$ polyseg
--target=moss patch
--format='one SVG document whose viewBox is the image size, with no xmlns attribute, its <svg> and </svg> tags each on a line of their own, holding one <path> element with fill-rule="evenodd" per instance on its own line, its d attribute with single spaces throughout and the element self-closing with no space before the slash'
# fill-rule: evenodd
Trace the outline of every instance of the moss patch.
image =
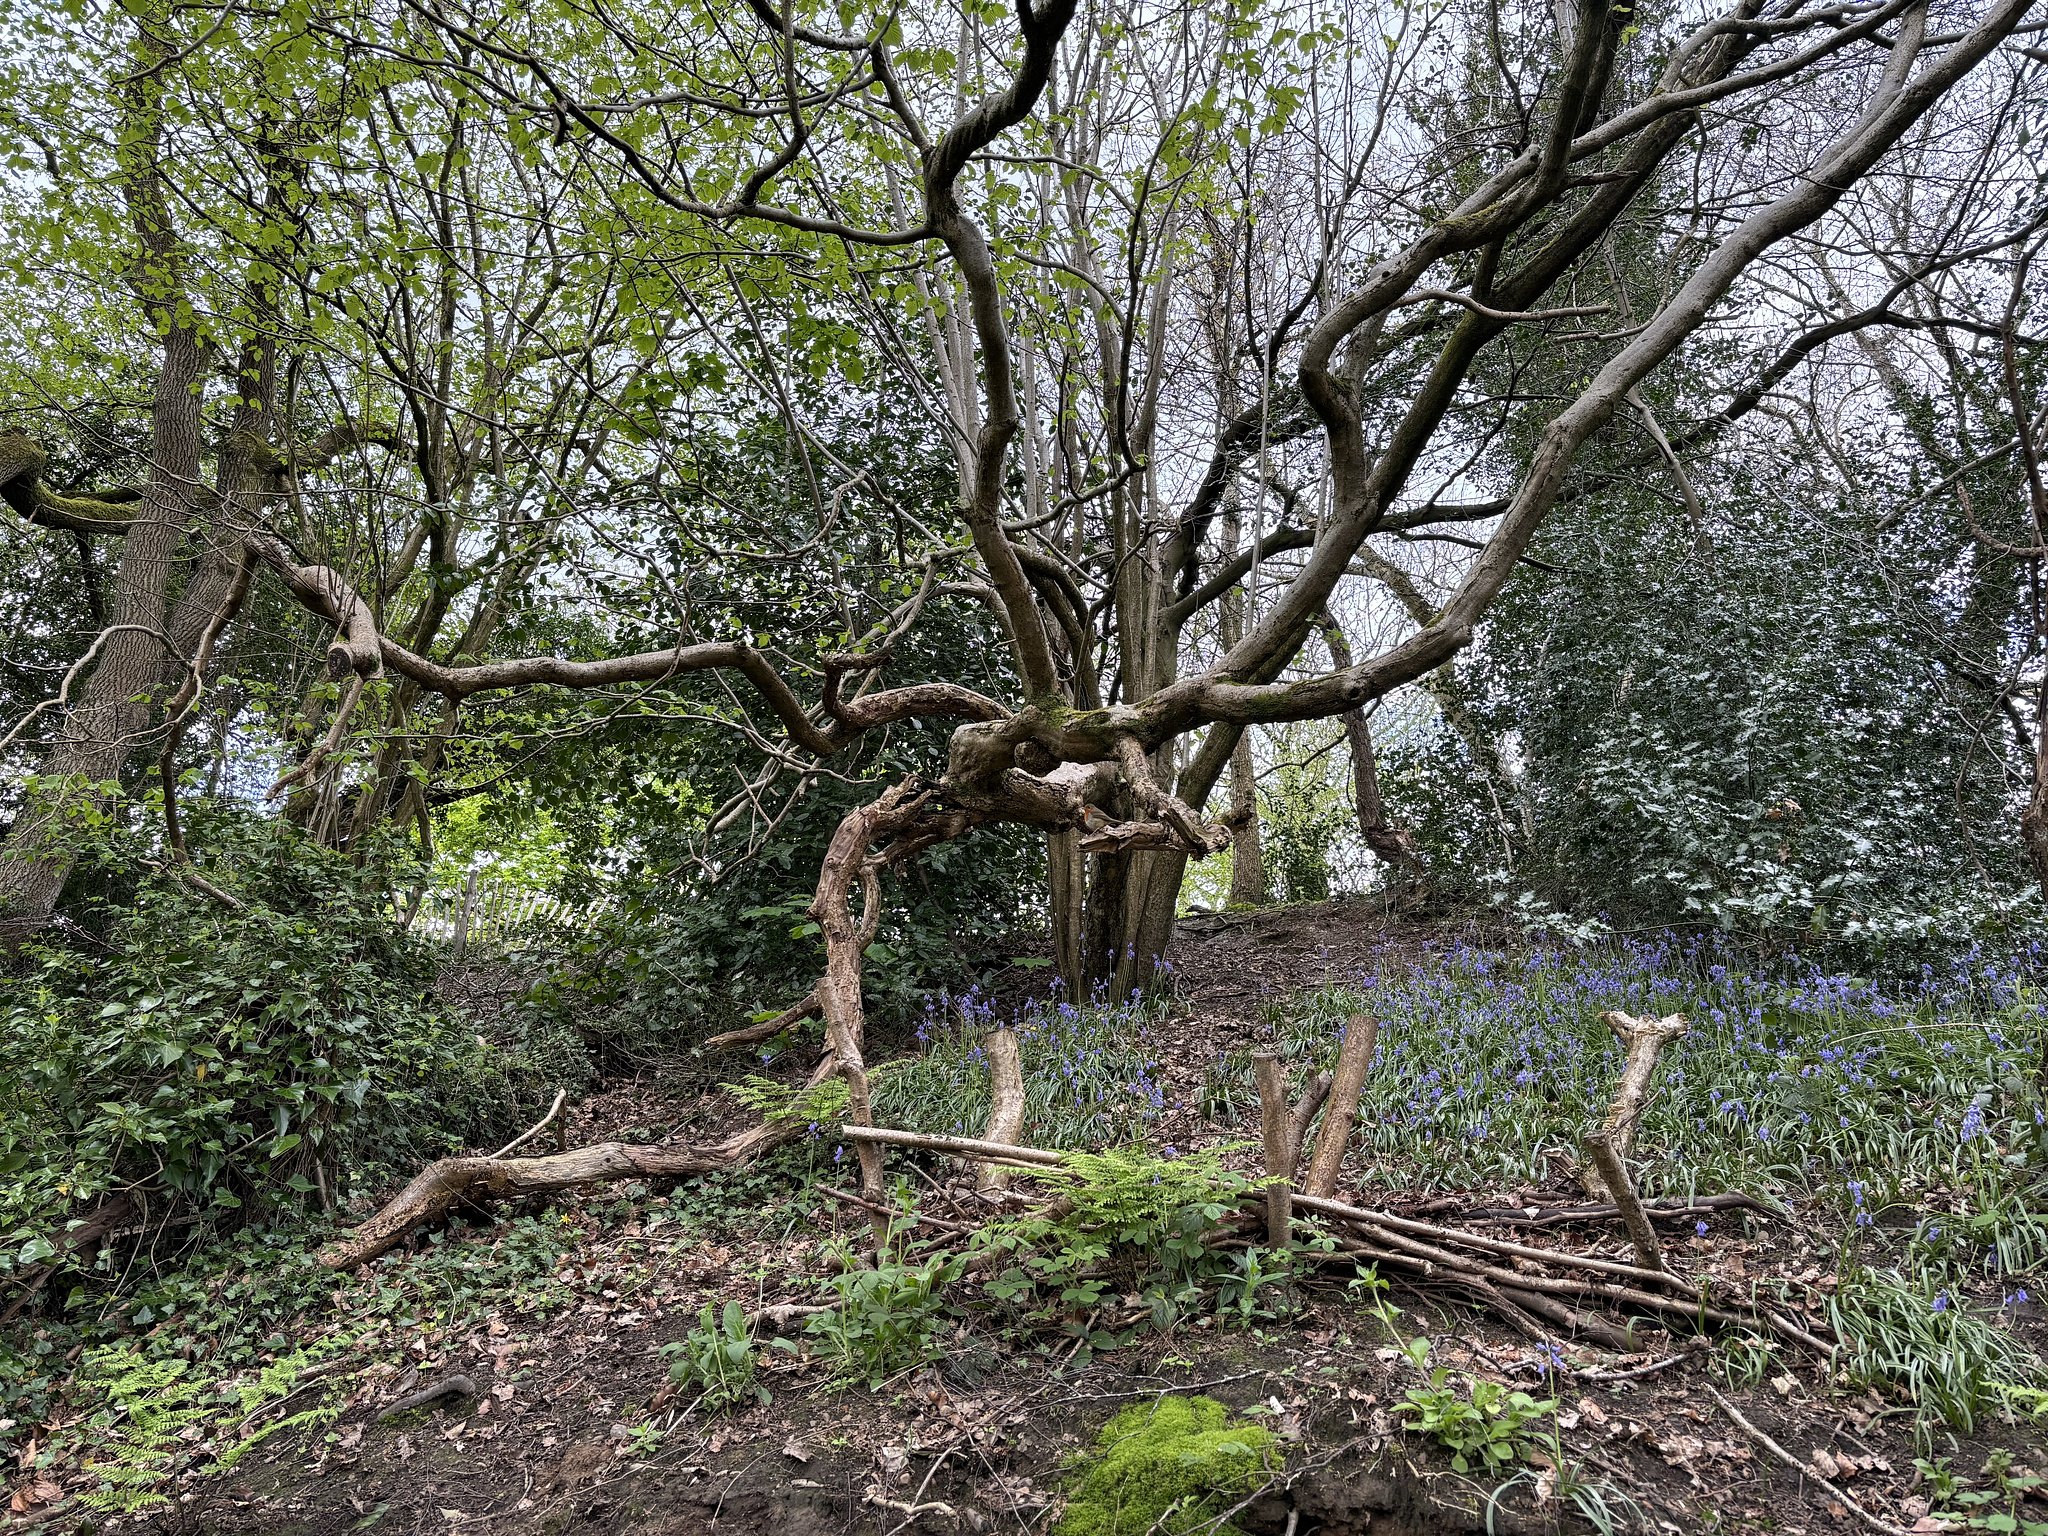
<svg viewBox="0 0 2048 1536">
<path fill-rule="evenodd" d="M 1245 1422 L 1231 1423 L 1225 1405 L 1204 1397 L 1170 1398 L 1126 1409 L 1109 1421 L 1098 1437 L 1096 1454 L 1079 1463 L 1080 1480 L 1053 1536 L 1139 1536 L 1156 1528 L 1167 1534 L 1191 1531 L 1242 1498 L 1265 1479 L 1273 1438 L 1268 1431 Z"/>
</svg>

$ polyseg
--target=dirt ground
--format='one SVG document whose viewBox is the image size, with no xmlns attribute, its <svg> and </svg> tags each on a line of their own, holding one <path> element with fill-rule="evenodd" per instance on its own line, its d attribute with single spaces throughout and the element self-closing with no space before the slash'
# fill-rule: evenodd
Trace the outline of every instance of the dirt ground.
<svg viewBox="0 0 2048 1536">
<path fill-rule="evenodd" d="M 1228 1332 L 1209 1319 L 1085 1358 L 998 1345 L 963 1326 L 940 1362 L 880 1388 L 821 1389 L 818 1371 L 771 1350 L 762 1377 L 774 1401 L 731 1420 L 682 1416 L 658 1346 L 687 1332 L 703 1303 L 809 1300 L 821 1238 L 848 1227 L 843 1209 L 823 1197 L 781 1233 L 737 1219 L 730 1236 L 651 1248 L 630 1221 L 582 1265 L 575 1304 L 546 1320 L 500 1313 L 461 1334 L 416 1339 L 409 1363 L 362 1378 L 333 1434 L 271 1444 L 227 1475 L 188 1488 L 172 1508 L 118 1522 L 56 1512 L 41 1529 L 188 1536 L 321 1536 L 343 1532 L 723 1533 L 732 1536 L 898 1536 L 961 1532 L 1042 1536 L 1054 1519 L 1069 1462 L 1119 1408 L 1167 1394 L 1199 1392 L 1254 1415 L 1286 1445 L 1285 1466 L 1232 1523 L 1252 1536 L 1373 1536 L 1592 1529 L 1567 1498 L 1573 1483 L 1598 1485 L 1624 1530 L 1785 1532 L 1938 1531 L 1914 1465 L 1914 1407 L 1831 1390 L 1818 1360 L 1796 1359 L 1749 1391 L 1723 1390 L 1756 1433 L 1740 1428 L 1713 1397 L 1705 1353 L 1659 1331 L 1638 1334 L 1636 1354 L 1568 1351 L 1565 1373 L 1542 1378 L 1536 1349 L 1498 1320 L 1401 1283 L 1392 1292 L 1406 1331 L 1435 1340 L 1433 1364 L 1559 1399 L 1558 1440 L 1508 1484 L 1458 1475 L 1437 1447 L 1397 1429 L 1388 1409 L 1421 1377 L 1338 1278 L 1307 1287 L 1298 1316 Z M 1186 1089 L 1217 1052 L 1250 1042 L 1265 998 L 1324 984 L 1440 934 L 1410 924 L 1390 935 L 1364 903 L 1190 920 L 1171 953 L 1180 1000 L 1161 1079 Z M 673 1076 L 612 1086 L 576 1112 L 569 1144 L 657 1123 L 675 1140 L 697 1140 L 733 1121 L 733 1103 L 707 1080 Z M 1830 1251 L 1793 1224 L 1730 1211 L 1676 1249 L 1685 1265 L 1722 1277 L 1801 1274 L 1824 1291 Z M 1526 1189 L 1407 1200 L 1378 1188 L 1359 1198 L 1455 1223 L 1456 1211 L 1539 1197 Z M 2039 1437 L 1993 1425 L 1984 1443 L 1940 1444 L 1957 1468 L 1975 1472 L 1994 1443 L 2010 1446 L 2019 1465 L 2048 1470 Z M 467 1390 L 392 1421 L 381 1418 L 388 1404 L 459 1372 Z M 1627 1252 L 1619 1231 L 1549 1228 L 1547 1239 L 1615 1255 Z M 1201 1131 L 1186 1102 L 1158 1130 L 1162 1140 Z M 2040 1308 L 2030 1305 L 2023 1326 L 2043 1343 Z"/>
</svg>

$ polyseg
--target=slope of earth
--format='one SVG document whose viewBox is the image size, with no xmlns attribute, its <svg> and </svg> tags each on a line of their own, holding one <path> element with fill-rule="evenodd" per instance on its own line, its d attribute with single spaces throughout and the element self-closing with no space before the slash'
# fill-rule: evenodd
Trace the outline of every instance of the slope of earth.
<svg viewBox="0 0 2048 1536">
<path fill-rule="evenodd" d="M 2048 1459 L 2024 1415 L 1982 1416 L 1971 1434 L 1951 1432 L 1907 1396 L 1847 1387 L 1830 1361 L 1776 1346 L 1749 1349 L 1638 1325 L 1623 1352 L 1583 1340 L 1557 1353 L 1408 1273 L 1377 1291 L 1347 1262 L 1313 1266 L 1292 1290 L 1246 1271 L 1159 1330 L 1145 1328 L 1135 1294 L 1035 1328 L 971 1277 L 947 1290 L 953 1304 L 921 1314 L 932 1331 L 923 1362 L 871 1379 L 804 1331 L 835 1263 L 868 1229 L 864 1213 L 823 1192 L 855 1182 L 844 1150 L 813 1140 L 731 1175 L 654 1189 L 635 1184 L 527 1210 L 482 1211 L 333 1285 L 293 1333 L 296 1345 L 328 1340 L 341 1367 L 302 1378 L 339 1416 L 258 1444 L 227 1473 L 210 1469 L 204 1444 L 170 1461 L 169 1503 L 125 1514 L 84 1507 L 73 1494 L 96 1482 L 89 1424 L 57 1425 L 16 1481 L 11 1528 L 188 1536 L 325 1536 L 346 1531 L 898 1535 L 1051 1531 L 1097 1432 L 1121 1408 L 1199 1392 L 1271 1431 L 1279 1451 L 1213 1518 L 1251 1536 L 1559 1530 L 1932 1532 L 1961 1526 L 2024 1533 L 2048 1516 L 2029 1479 Z M 1175 1003 L 1157 1039 L 1155 1144 L 1188 1148 L 1242 1141 L 1243 1119 L 1206 1090 L 1218 1062 L 1269 1036 L 1268 1005 L 1457 940 L 1449 929 L 1386 926 L 1355 902 L 1191 920 L 1172 951 Z M 795 1051 L 733 1066 L 693 1064 L 610 1085 L 576 1108 L 564 1140 L 700 1141 L 746 1117 L 716 1083 L 759 1068 L 794 1078 Z M 1822 1210 L 1795 1206 L 1786 1217 L 1718 1210 L 1669 1246 L 1675 1266 L 1737 1291 L 1783 1275 L 1824 1296 L 1843 1257 Z M 1433 1437 L 1403 1430 L 1397 1404 L 1443 1389 L 1464 1400 L 1498 1387 L 1557 1405 L 1513 1438 L 1505 1466 L 1460 1470 Z M 729 1301 L 790 1347 L 767 1343 L 738 1408 L 715 1414 L 669 1368 L 687 1337 L 712 1338 Z M 1346 1197 L 1451 1223 L 1464 1211 L 1567 1201 L 1571 1191 L 1520 1184 L 1401 1195 L 1353 1163 Z M 958 1211 L 975 1197 L 948 1159 L 899 1155 L 933 1211 Z M 2023 1289 L 1996 1312 L 2000 1328 L 2039 1349 L 2048 1330 Z M 1565 1228 L 1578 1253 L 1623 1261 L 1628 1242 L 1614 1222 Z M 1024 967 L 994 1011 L 1022 1008 L 1044 972 Z M 218 1346 L 195 1335 L 187 1352 L 200 1362 Z"/>
</svg>

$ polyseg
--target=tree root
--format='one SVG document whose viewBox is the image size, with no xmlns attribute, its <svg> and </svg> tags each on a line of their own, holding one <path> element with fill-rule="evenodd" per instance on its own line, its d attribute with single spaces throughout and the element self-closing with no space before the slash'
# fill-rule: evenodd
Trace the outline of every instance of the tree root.
<svg viewBox="0 0 2048 1536">
<path fill-rule="evenodd" d="M 135 1196 L 128 1191 L 110 1196 L 75 1226 L 50 1238 L 54 1253 L 41 1263 L 17 1273 L 13 1280 L 20 1290 L 0 1318 L 0 1323 L 8 1322 L 18 1315 L 62 1266 L 67 1256 L 75 1252 L 88 1251 L 130 1219 L 139 1210 Z"/>
</svg>

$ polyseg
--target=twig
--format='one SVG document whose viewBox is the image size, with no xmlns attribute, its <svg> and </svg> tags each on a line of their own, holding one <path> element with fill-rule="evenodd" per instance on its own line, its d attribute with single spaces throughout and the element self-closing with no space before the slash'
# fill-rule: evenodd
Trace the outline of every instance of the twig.
<svg viewBox="0 0 2048 1536">
<path fill-rule="evenodd" d="M 1730 1418 L 1749 1438 L 1801 1476 L 1816 1484 L 1873 1529 L 1887 1536 L 1909 1536 L 1903 1529 L 1884 1521 L 1865 1510 L 1846 1492 L 1818 1474 L 1809 1466 L 1801 1463 L 1768 1435 L 1748 1420 L 1714 1386 L 1708 1385 L 1707 1391 Z"/>
<path fill-rule="evenodd" d="M 490 1160 L 502 1159 L 515 1149 L 533 1138 L 552 1123 L 560 1113 L 566 1101 L 566 1087 L 559 1090 L 548 1112 L 540 1121 L 502 1148 L 490 1155 Z"/>
<path fill-rule="evenodd" d="M 894 1219 L 907 1214 L 916 1223 L 954 1234 L 969 1233 L 978 1229 L 968 1224 L 950 1221 L 913 1211 L 905 1213 L 874 1204 L 855 1194 L 821 1183 L 816 1183 L 811 1187 L 818 1192 L 840 1202 L 857 1207 L 865 1211 Z"/>
<path fill-rule="evenodd" d="M 1616 1372 L 1578 1372 L 1578 1379 L 1586 1381 L 1607 1382 L 1630 1380 L 1646 1376 L 1683 1362 L 1692 1357 L 1690 1351 L 1666 1357 L 1626 1371 Z"/>
<path fill-rule="evenodd" d="M 839 1126 L 839 1134 L 848 1140 L 863 1141 L 934 1151 L 981 1160 L 1009 1161 L 1042 1167 L 1061 1166 L 1062 1159 L 1059 1153 L 1033 1148 L 1007 1145 L 972 1139 L 936 1136 L 850 1123 Z"/>
</svg>

